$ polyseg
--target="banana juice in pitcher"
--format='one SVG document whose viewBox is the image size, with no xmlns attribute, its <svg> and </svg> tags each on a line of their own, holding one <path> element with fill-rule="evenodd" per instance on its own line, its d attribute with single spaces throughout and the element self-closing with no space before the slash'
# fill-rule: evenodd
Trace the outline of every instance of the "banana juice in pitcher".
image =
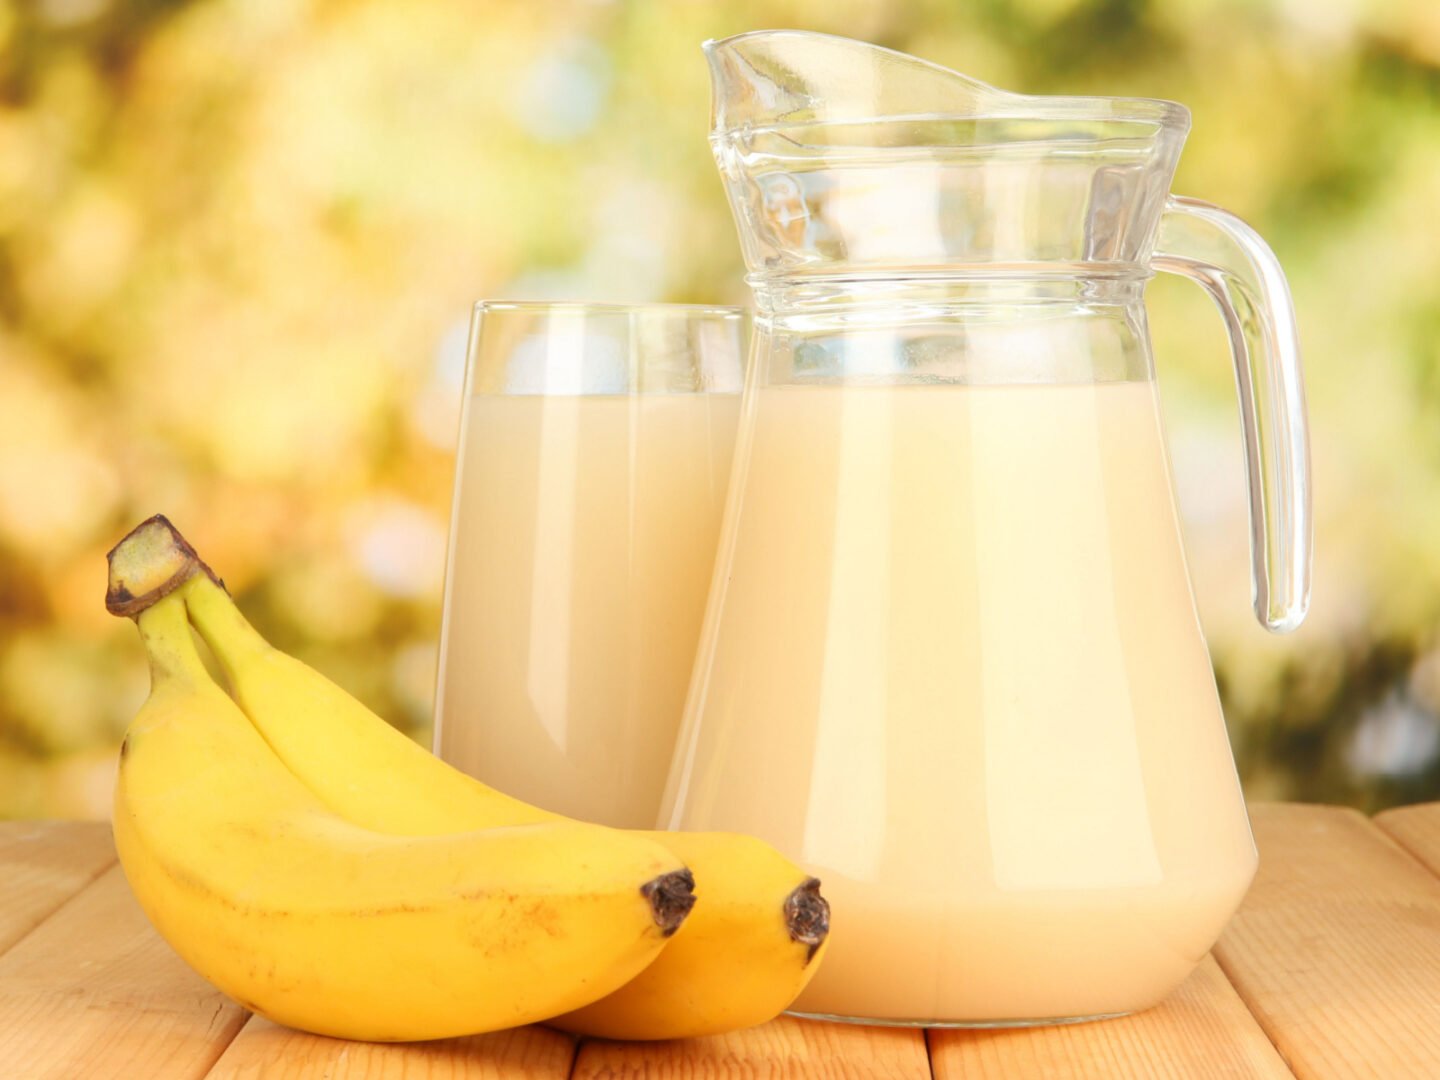
<svg viewBox="0 0 1440 1080">
<path fill-rule="evenodd" d="M 830 956 L 794 1008 L 802 1014 L 875 1022 L 992 1026 L 1107 1017 L 1155 1004 L 1201 961 L 1248 888 L 1257 860 L 1185 566 L 1146 330 L 1142 290 L 1152 264 L 1200 279 L 1227 311 L 1241 383 L 1255 526 L 1256 612 L 1274 630 L 1298 624 L 1308 598 L 1309 530 L 1303 401 L 1289 297 L 1269 249 L 1223 210 L 1166 196 L 1187 119 L 1180 106 L 1140 100 L 1020 98 L 884 49 L 823 35 L 773 31 L 708 45 L 716 85 L 715 148 L 741 234 L 758 310 L 731 492 L 704 632 L 661 821 L 674 828 L 739 830 L 764 837 L 820 877 L 833 906 Z"/>
</svg>

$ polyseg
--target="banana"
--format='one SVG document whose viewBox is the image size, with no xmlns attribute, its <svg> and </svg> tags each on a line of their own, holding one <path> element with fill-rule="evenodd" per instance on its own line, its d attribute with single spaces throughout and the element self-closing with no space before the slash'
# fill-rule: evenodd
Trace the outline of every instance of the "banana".
<svg viewBox="0 0 1440 1080">
<path fill-rule="evenodd" d="M 767 843 L 748 836 L 724 833 L 671 833 L 666 845 L 698 875 L 699 895 L 694 913 L 656 960 L 620 990 L 548 1023 L 577 1034 L 617 1039 L 663 1039 L 724 1033 L 767 1021 L 788 1007 L 813 974 L 828 933 L 828 906 L 819 893 L 819 880 L 805 875 Z"/>
<path fill-rule="evenodd" d="M 171 538 L 151 537 L 143 555 L 173 573 L 194 575 L 186 600 L 190 618 L 223 668 L 237 702 L 286 766 L 335 812 L 364 827 L 393 834 L 423 836 L 516 823 L 557 822 L 566 819 L 496 791 L 434 757 L 316 671 L 269 645 L 246 621 L 221 584 L 168 522 Z M 576 1033 L 626 1039 L 658 1039 L 717 1033 L 762 1023 L 784 1010 L 807 984 L 824 956 L 830 913 L 816 881 L 762 841 L 734 834 L 649 832 L 640 834 L 660 843 L 689 866 L 699 882 L 699 903 L 656 961 L 623 988 L 596 1003 L 551 1021 Z"/>
<path fill-rule="evenodd" d="M 492 1030 L 536 1021 L 597 999 L 628 982 L 654 959 L 693 901 L 690 875 L 667 850 L 630 833 L 567 822 L 527 824 L 443 835 L 404 837 L 364 829 L 332 812 L 281 763 L 233 701 L 211 680 L 196 650 L 184 609 L 191 582 L 156 600 L 112 588 L 117 607 L 132 607 L 149 655 L 153 688 L 123 741 L 113 822 L 121 865 L 142 908 L 163 937 L 205 978 L 247 1007 L 280 1023 L 327 1035 L 377 1041 L 430 1039 Z"/>
</svg>

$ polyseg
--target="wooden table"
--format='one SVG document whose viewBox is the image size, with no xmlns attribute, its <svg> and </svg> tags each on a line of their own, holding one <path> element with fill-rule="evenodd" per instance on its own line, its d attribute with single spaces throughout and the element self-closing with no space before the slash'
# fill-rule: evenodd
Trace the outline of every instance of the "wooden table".
<svg viewBox="0 0 1440 1080">
<path fill-rule="evenodd" d="M 284 1078 L 588 1078 L 876 1077 L 886 1080 L 984 1078 L 1134 1078 L 1302 1077 L 1440 1078 L 1440 803 L 1385 812 L 1372 822 L 1351 809 L 1271 804 L 1251 810 L 1262 858 L 1258 880 L 1215 952 L 1180 990 L 1161 1006 L 1134 1017 L 1100 1023 L 1024 1031 L 970 1032 L 873 1028 L 782 1020 L 734 1035 L 659 1044 L 583 1042 L 541 1027 L 424 1044 L 382 1045 L 345 1042 L 289 1031 L 250 1014 L 192 974 L 150 928 L 127 890 L 105 824 L 0 823 L 0 1079 Z"/>
</svg>

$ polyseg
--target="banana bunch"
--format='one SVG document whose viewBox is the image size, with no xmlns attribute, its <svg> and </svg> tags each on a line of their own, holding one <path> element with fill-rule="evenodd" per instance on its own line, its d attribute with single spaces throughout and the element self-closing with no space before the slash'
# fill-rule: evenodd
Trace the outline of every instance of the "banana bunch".
<svg viewBox="0 0 1440 1080">
<path fill-rule="evenodd" d="M 430 1039 L 544 1021 L 577 1033 L 629 1039 L 674 1038 L 732 1030 L 768 1020 L 790 1004 L 819 966 L 828 932 L 828 908 L 815 881 L 760 840 L 738 835 L 623 831 L 571 821 L 496 791 L 438 760 L 318 673 L 269 645 L 245 620 L 219 581 L 168 521 L 158 516 L 141 524 L 111 552 L 108 608 L 137 621 L 152 665 L 152 691 L 123 742 L 115 810 L 116 847 L 134 892 L 156 928 L 196 970 L 243 1005 L 281 1023 L 324 1034 L 370 1040 Z M 213 682 L 195 646 L 192 623 L 226 673 L 230 695 Z"/>
</svg>

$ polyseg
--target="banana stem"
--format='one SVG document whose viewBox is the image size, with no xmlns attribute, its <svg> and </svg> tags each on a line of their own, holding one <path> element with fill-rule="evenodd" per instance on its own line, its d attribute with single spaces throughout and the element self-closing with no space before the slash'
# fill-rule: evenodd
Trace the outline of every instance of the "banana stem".
<svg viewBox="0 0 1440 1080">
<path fill-rule="evenodd" d="M 203 576 L 196 576 L 185 590 L 187 607 L 193 624 L 229 676 L 234 677 L 238 666 L 246 656 L 270 652 L 272 647 L 243 616 L 222 586 Z"/>
<path fill-rule="evenodd" d="M 183 592 L 151 604 L 135 617 L 146 649 L 153 685 L 172 680 L 188 683 L 209 678 L 193 639 L 187 619 Z"/>
<path fill-rule="evenodd" d="M 222 589 L 224 584 L 199 557 L 195 550 L 164 515 L 155 515 L 135 528 L 108 553 L 109 577 L 106 600 L 107 610 L 120 617 L 136 617 L 201 572 Z"/>
</svg>

